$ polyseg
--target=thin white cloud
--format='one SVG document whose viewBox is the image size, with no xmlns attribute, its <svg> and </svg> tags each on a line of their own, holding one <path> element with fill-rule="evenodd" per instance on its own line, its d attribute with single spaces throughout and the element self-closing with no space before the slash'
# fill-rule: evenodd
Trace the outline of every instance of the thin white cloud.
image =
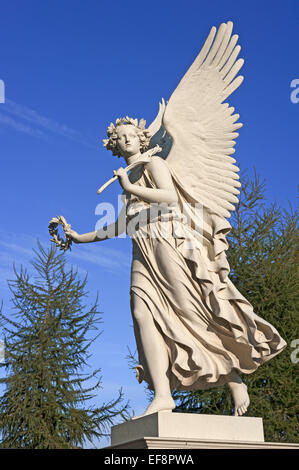
<svg viewBox="0 0 299 470">
<path fill-rule="evenodd" d="M 70 254 L 70 258 L 73 258 L 91 263 L 96 265 L 101 266 L 113 271 L 118 271 L 123 269 L 127 269 L 130 265 L 130 256 L 126 253 L 114 249 L 108 248 L 99 244 L 95 244 L 98 246 L 91 246 L 91 245 L 84 247 L 81 245 L 78 247 L 74 247 Z"/>
<path fill-rule="evenodd" d="M 87 263 L 102 267 L 111 272 L 116 274 L 120 274 L 129 269 L 130 263 L 130 256 L 126 253 L 97 244 L 97 246 L 74 246 L 72 250 L 66 254 L 68 266 L 76 263 L 76 267 L 79 275 L 85 276 L 89 270 Z M 32 236 L 19 233 L 11 233 L 0 230 L 0 268 L 1 266 L 0 278 L 5 280 L 1 282 L 2 288 L 6 283 L 7 275 L 11 276 L 13 273 L 13 266 L 14 262 L 18 267 L 22 264 L 26 267 L 30 265 L 29 261 L 36 257 L 33 249 L 37 249 L 36 238 Z M 40 243 L 45 247 L 49 245 L 49 241 Z M 81 266 L 78 262 L 82 261 Z"/>
<path fill-rule="evenodd" d="M 40 129 L 34 128 L 31 126 L 15 120 L 15 119 L 0 112 L 0 123 L 8 126 L 19 132 L 21 132 L 37 138 L 43 138 L 46 136 L 45 135 Z"/>
<path fill-rule="evenodd" d="M 3 238 L 3 231 L 0 234 L 0 288 L 5 290 L 9 288 L 8 287 L 7 280 L 14 279 L 15 277 L 13 267 L 15 265 L 18 271 L 21 265 L 26 266 L 27 270 L 31 271 L 30 265 L 29 261 L 32 259 L 34 254 L 33 251 L 18 243 L 17 239 L 14 240 L 14 236 L 11 235 L 12 242 L 9 242 L 6 236 Z"/>
<path fill-rule="evenodd" d="M 6 268 L 7 267 L 3 268 L 0 265 L 0 289 L 4 290 L 8 290 L 8 285 L 7 281 L 12 278 L 12 269 Z M 0 307 L 1 305 L 1 296 L 0 298 Z"/>
<path fill-rule="evenodd" d="M 28 255 L 32 257 L 33 253 L 32 249 L 27 248 L 19 244 L 8 242 L 2 239 L 0 239 L 0 247 L 2 246 L 10 252 L 14 252 L 21 253 L 24 255 Z"/>
<path fill-rule="evenodd" d="M 31 135 L 37 137 L 46 137 L 45 133 L 53 133 L 74 141 L 91 148 L 95 148 L 95 144 L 80 132 L 75 130 L 64 124 L 62 124 L 54 120 L 39 114 L 34 110 L 19 104 L 7 98 L 1 108 L 0 122 L 9 126 L 17 130 Z"/>
</svg>

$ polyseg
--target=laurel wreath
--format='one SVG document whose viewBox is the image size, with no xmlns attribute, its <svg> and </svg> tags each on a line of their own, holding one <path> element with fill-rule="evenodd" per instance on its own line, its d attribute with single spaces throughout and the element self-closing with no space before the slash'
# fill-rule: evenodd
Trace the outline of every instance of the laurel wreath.
<svg viewBox="0 0 299 470">
<path fill-rule="evenodd" d="M 72 239 L 66 234 L 65 235 L 65 239 L 61 238 L 58 231 L 58 226 L 61 225 L 65 233 L 66 230 L 70 230 L 71 226 L 71 225 L 67 223 L 66 219 L 62 216 L 58 216 L 53 218 L 52 218 L 49 224 L 49 233 L 52 238 L 51 237 L 51 242 L 54 242 L 60 249 L 61 250 L 66 251 L 71 248 L 72 243 Z"/>
</svg>

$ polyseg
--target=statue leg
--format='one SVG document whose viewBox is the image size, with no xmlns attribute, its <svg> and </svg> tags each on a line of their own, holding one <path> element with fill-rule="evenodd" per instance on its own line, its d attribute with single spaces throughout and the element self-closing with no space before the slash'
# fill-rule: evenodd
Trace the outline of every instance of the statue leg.
<svg viewBox="0 0 299 470">
<path fill-rule="evenodd" d="M 169 360 L 166 346 L 163 339 L 154 322 L 152 315 L 144 301 L 133 292 L 131 295 L 131 307 L 137 344 L 142 350 L 145 361 L 153 384 L 154 392 L 154 398 L 142 416 L 161 411 L 175 409 L 175 403 L 172 398 L 167 373 L 169 365 Z"/>
<path fill-rule="evenodd" d="M 158 244 L 155 253 L 159 269 L 164 278 L 166 279 L 172 288 L 172 294 L 176 304 L 180 306 L 181 314 L 188 318 L 192 319 L 194 315 L 192 312 L 192 305 L 188 302 L 189 296 L 186 287 L 187 283 L 185 278 L 184 272 L 181 273 L 178 266 L 171 263 L 172 257 L 172 248 L 166 245 Z M 247 387 L 242 381 L 239 375 L 234 371 L 232 371 L 228 384 L 235 404 L 235 416 L 241 416 L 246 412 L 250 402 Z"/>
<path fill-rule="evenodd" d="M 233 377 L 228 383 L 234 402 L 235 407 L 234 416 L 241 416 L 246 413 L 248 407 L 250 403 L 249 395 L 248 394 L 247 387 L 242 381 L 239 375 L 234 371 Z"/>
</svg>

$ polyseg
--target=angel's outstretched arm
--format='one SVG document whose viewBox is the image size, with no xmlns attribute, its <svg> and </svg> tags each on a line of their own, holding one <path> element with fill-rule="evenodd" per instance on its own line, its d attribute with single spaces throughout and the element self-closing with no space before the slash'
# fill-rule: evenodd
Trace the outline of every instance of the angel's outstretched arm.
<svg viewBox="0 0 299 470">
<path fill-rule="evenodd" d="M 126 227 L 126 207 L 124 204 L 120 212 L 117 220 L 113 223 L 101 229 L 91 232 L 80 234 L 73 230 L 69 230 L 64 232 L 76 243 L 90 243 L 100 241 L 102 241 L 119 236 L 125 231 Z"/>
</svg>

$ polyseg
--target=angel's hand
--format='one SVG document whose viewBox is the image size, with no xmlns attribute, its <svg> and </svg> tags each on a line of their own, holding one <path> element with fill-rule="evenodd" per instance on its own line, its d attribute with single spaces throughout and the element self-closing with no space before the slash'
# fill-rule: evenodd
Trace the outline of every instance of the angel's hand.
<svg viewBox="0 0 299 470">
<path fill-rule="evenodd" d="M 82 243 L 81 236 L 80 234 L 79 234 L 75 231 L 69 228 L 68 228 L 64 230 L 66 236 L 71 239 L 74 243 Z"/>
<path fill-rule="evenodd" d="M 119 181 L 121 186 L 125 191 L 129 191 L 129 189 L 131 185 L 128 175 L 124 168 L 123 169 L 122 167 L 118 169 L 113 171 L 114 176 L 118 176 Z"/>
<path fill-rule="evenodd" d="M 151 149 L 143 153 L 141 157 L 140 156 L 140 161 L 141 159 L 143 163 L 150 162 L 154 152 L 153 153 L 153 149 Z"/>
</svg>

